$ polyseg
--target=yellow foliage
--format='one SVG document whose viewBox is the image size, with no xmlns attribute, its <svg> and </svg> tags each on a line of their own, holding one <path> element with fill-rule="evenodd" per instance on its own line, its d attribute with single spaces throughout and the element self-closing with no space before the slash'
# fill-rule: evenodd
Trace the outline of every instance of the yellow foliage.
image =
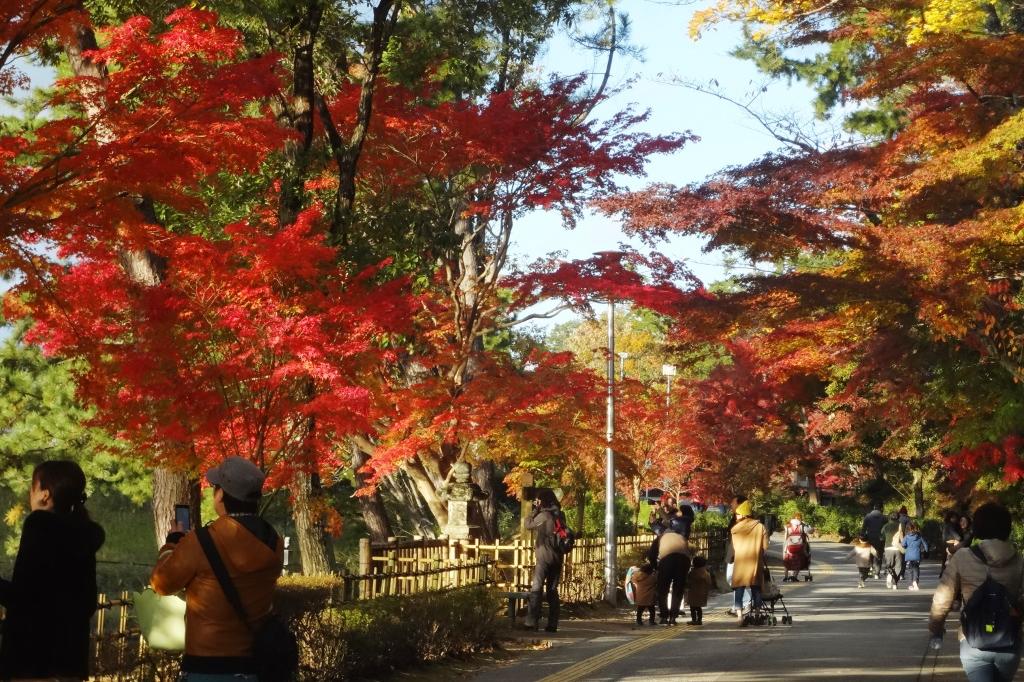
<svg viewBox="0 0 1024 682">
<path fill-rule="evenodd" d="M 698 38 L 703 29 L 722 21 L 737 21 L 749 24 L 757 24 L 766 28 L 752 33 L 755 39 L 763 37 L 768 27 L 778 26 L 794 19 L 820 11 L 827 3 L 822 0 L 720 0 L 709 7 L 694 13 L 690 23 L 689 30 L 691 37 Z"/>
<path fill-rule="evenodd" d="M 980 0 L 929 0 L 920 12 L 910 20 L 907 42 L 912 45 L 919 43 L 929 34 L 946 34 L 977 33 L 983 31 L 986 18 L 986 13 L 984 7 L 987 3 Z"/>
<path fill-rule="evenodd" d="M 7 511 L 4 518 L 5 524 L 10 527 L 16 527 L 21 520 L 24 514 L 24 507 L 20 504 L 16 504 Z"/>
</svg>

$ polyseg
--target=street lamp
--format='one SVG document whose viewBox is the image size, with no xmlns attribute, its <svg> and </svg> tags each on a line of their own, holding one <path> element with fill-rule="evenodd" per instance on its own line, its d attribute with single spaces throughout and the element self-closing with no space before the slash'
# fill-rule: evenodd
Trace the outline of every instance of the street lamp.
<svg viewBox="0 0 1024 682">
<path fill-rule="evenodd" d="M 614 318 L 615 306 L 614 299 L 609 295 L 607 302 L 607 332 L 608 336 L 607 347 L 607 382 L 606 427 L 605 516 L 605 552 L 604 575 L 605 588 L 604 592 L 605 600 L 612 605 L 617 605 L 617 580 L 615 522 L 615 475 L 614 452 L 612 446 L 614 429 L 615 341 Z M 595 255 L 605 260 L 621 259 L 623 253 L 615 251 L 596 252 Z"/>
<path fill-rule="evenodd" d="M 676 375 L 676 369 L 674 365 L 668 364 L 663 364 L 662 369 L 662 373 L 666 380 L 666 407 L 669 407 L 671 403 L 671 387 L 672 377 Z"/>
<path fill-rule="evenodd" d="M 617 355 L 620 359 L 620 369 L 619 378 L 620 382 L 625 380 L 625 363 L 628 358 L 630 354 L 627 352 L 618 352 Z"/>
</svg>

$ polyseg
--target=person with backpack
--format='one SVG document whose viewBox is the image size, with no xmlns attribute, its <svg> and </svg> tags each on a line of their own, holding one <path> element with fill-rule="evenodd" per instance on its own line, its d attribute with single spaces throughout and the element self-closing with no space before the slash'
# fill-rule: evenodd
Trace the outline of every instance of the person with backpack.
<svg viewBox="0 0 1024 682">
<path fill-rule="evenodd" d="M 908 589 L 914 591 L 919 590 L 920 564 L 928 550 L 928 545 L 920 534 L 918 525 L 912 521 L 908 526 L 908 532 L 901 542 L 901 546 L 905 551 L 904 557 L 910 582 Z"/>
<path fill-rule="evenodd" d="M 558 589 L 565 556 L 571 549 L 573 536 L 566 523 L 559 501 L 550 488 L 540 488 L 533 502 L 533 511 L 526 523 L 526 528 L 535 532 L 535 565 L 529 594 L 528 613 L 525 622 L 527 628 L 536 629 L 539 625 L 542 597 L 547 599 L 548 607 L 548 617 L 545 631 L 557 632 L 560 608 Z"/>
<path fill-rule="evenodd" d="M 1014 678 L 1021 659 L 1021 611 L 1024 606 L 1024 559 L 1009 540 L 1011 529 L 1011 515 L 1005 507 L 996 503 L 987 503 L 976 509 L 973 519 L 974 538 L 979 541 L 975 546 L 952 554 L 933 596 L 929 621 L 933 649 L 940 648 L 946 620 L 954 601 L 962 597 L 961 626 L 958 634 L 962 667 L 970 682 L 1008 682 Z"/>
<path fill-rule="evenodd" d="M 290 633 L 281 631 L 273 612 L 273 598 L 277 581 L 283 569 L 283 541 L 274 528 L 258 514 L 265 475 L 254 463 L 239 457 L 228 457 L 218 466 L 209 470 L 205 476 L 213 488 L 214 507 L 217 517 L 212 523 L 193 532 L 176 525 L 161 549 L 150 579 L 152 587 L 158 594 L 169 595 L 185 590 L 186 610 L 185 653 L 181 665 L 181 682 L 262 682 L 286 679 L 297 664 L 297 651 Z"/>
<path fill-rule="evenodd" d="M 96 554 L 106 538 L 103 529 L 91 520 L 85 508 L 86 477 L 75 462 L 54 460 L 41 463 L 33 472 L 29 500 L 31 512 L 25 519 L 11 580 L 0 579 L 0 603 L 7 611 L 0 639 L 0 679 L 85 680 L 89 675 L 90 621 L 97 608 Z"/>
<path fill-rule="evenodd" d="M 803 521 L 802 513 L 797 512 L 784 529 L 785 535 L 783 554 L 784 575 L 783 582 L 797 581 L 801 571 L 807 571 L 807 578 L 810 579 L 810 545 L 808 535 L 808 527 Z"/>
<path fill-rule="evenodd" d="M 660 616 L 659 623 L 665 625 L 676 625 L 685 590 L 687 575 L 690 569 L 689 543 L 681 531 L 681 524 L 673 523 L 656 537 L 648 551 L 648 561 L 656 568 L 658 577 L 657 586 Z"/>
</svg>

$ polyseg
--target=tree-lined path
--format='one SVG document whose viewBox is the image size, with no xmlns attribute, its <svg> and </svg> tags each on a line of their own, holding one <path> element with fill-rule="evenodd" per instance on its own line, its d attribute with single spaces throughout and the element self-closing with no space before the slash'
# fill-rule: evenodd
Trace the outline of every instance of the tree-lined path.
<svg viewBox="0 0 1024 682">
<path fill-rule="evenodd" d="M 479 675 L 480 682 L 549 682 L 645 680 L 757 682 L 772 680 L 878 680 L 935 682 L 962 680 L 955 634 L 955 614 L 951 615 L 943 650 L 937 655 L 927 650 L 927 613 L 939 566 L 929 562 L 922 567 L 922 588 L 919 592 L 886 590 L 884 581 L 870 581 L 865 589 L 856 588 L 856 568 L 845 559 L 850 547 L 836 543 L 815 542 L 815 582 L 780 585 L 795 623 L 791 626 L 737 628 L 735 619 L 724 614 L 731 602 L 731 593 L 710 600 L 703 627 L 634 627 L 631 613 L 604 621 L 566 621 L 550 649 L 526 656 L 512 664 Z"/>
</svg>

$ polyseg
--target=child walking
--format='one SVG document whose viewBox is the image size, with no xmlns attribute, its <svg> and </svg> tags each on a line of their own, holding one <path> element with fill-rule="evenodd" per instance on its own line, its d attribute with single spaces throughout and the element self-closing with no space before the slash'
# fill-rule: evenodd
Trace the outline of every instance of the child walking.
<svg viewBox="0 0 1024 682">
<path fill-rule="evenodd" d="M 692 625 L 702 625 L 703 608 L 707 605 L 708 596 L 712 585 L 712 579 L 706 567 L 707 562 L 704 556 L 696 556 L 693 561 L 686 583 L 686 601 L 690 609 L 691 619 L 687 624 Z"/>
<path fill-rule="evenodd" d="M 657 575 L 654 568 L 650 563 L 647 563 L 631 573 L 631 578 L 634 588 L 634 603 L 637 609 L 636 614 L 636 625 L 643 626 L 643 614 L 646 610 L 649 614 L 649 625 L 655 625 L 655 607 L 657 599 Z"/>
<path fill-rule="evenodd" d="M 878 555 L 877 551 L 864 535 L 860 535 L 853 544 L 853 548 L 847 559 L 853 559 L 859 571 L 858 588 L 865 588 L 865 581 L 868 577 L 874 564 L 877 560 Z"/>
<path fill-rule="evenodd" d="M 918 525 L 912 521 L 908 525 L 907 534 L 901 544 L 905 551 L 905 557 L 907 570 L 911 583 L 908 589 L 913 590 L 919 590 L 920 564 L 923 556 L 928 550 L 928 546 L 924 539 L 921 537 Z"/>
</svg>

